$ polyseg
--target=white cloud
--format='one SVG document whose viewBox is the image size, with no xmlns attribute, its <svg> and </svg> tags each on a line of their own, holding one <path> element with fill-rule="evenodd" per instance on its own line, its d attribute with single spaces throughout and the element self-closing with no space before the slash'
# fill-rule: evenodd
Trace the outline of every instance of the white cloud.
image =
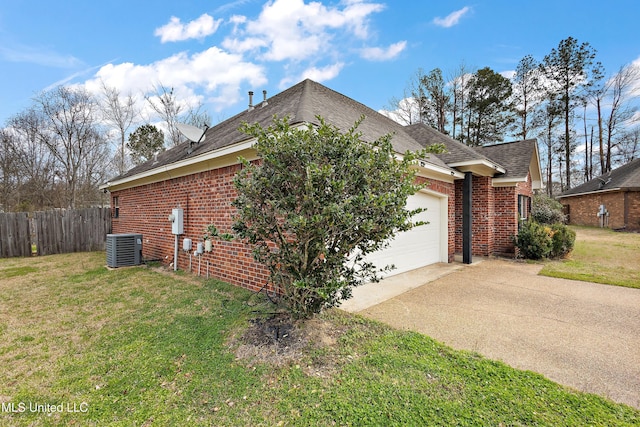
<svg viewBox="0 0 640 427">
<path fill-rule="evenodd" d="M 507 70 L 499 72 L 499 74 L 506 78 L 510 80 L 514 78 L 516 74 L 516 71 L 514 70 Z"/>
<path fill-rule="evenodd" d="M 215 10 L 215 13 L 223 13 L 234 8 L 238 7 L 251 2 L 253 0 L 238 0 L 218 6 Z"/>
<path fill-rule="evenodd" d="M 15 45 L 11 46 L 5 43 L 0 43 L 0 58 L 9 62 L 28 63 L 44 66 L 58 68 L 74 68 L 83 65 L 82 61 L 71 55 L 61 54 L 53 50 L 47 48 L 43 48 L 24 45 Z"/>
<path fill-rule="evenodd" d="M 189 39 L 201 39 L 216 32 L 222 20 L 215 20 L 209 15 L 205 13 L 198 18 L 185 24 L 184 25 L 178 17 L 171 17 L 169 23 L 155 30 L 154 35 L 159 36 L 162 43 L 188 40 Z"/>
<path fill-rule="evenodd" d="M 223 42 L 224 47 L 235 52 L 255 51 L 259 46 L 262 59 L 270 61 L 282 61 L 289 60 L 298 61 L 311 58 L 321 53 L 328 53 L 337 49 L 332 43 L 336 36 L 350 35 L 360 39 L 366 39 L 370 36 L 368 22 L 369 15 L 384 9 L 384 5 L 365 1 L 346 1 L 343 8 L 325 6 L 318 2 L 306 3 L 302 0 L 274 0 L 265 4 L 257 20 L 241 20 L 237 17 L 234 18 L 235 29 L 234 34 Z M 259 44 L 254 40 L 261 40 L 263 44 Z"/>
<path fill-rule="evenodd" d="M 259 89 L 267 84 L 267 69 L 273 74 L 281 89 L 306 78 L 321 82 L 333 79 L 340 74 L 353 55 L 358 53 L 371 60 L 381 61 L 392 59 L 406 48 L 406 41 L 376 48 L 369 21 L 372 15 L 383 10 L 385 6 L 372 0 L 344 0 L 326 5 L 321 2 L 305 0 L 267 0 L 257 16 L 232 15 L 226 18 L 224 26 L 206 13 L 192 21 L 184 23 L 174 16 L 168 23 L 154 31 L 162 43 L 201 38 L 225 28 L 222 43 L 193 54 L 183 51 L 148 64 L 121 63 L 102 66 L 92 79 L 83 83 L 90 91 L 99 92 L 102 79 L 107 86 L 117 88 L 123 95 L 130 93 L 138 96 L 140 104 L 151 121 L 154 116 L 144 101 L 144 96 L 153 96 L 153 86 L 161 84 L 165 87 L 173 89 L 177 99 L 183 100 L 186 106 L 202 101 L 211 112 L 219 112 L 247 98 L 240 91 L 248 88 Z M 229 8 L 244 4 L 243 0 L 227 3 Z M 371 46 L 361 51 L 364 40 Z"/>
<path fill-rule="evenodd" d="M 332 79 L 336 77 L 344 67 L 345 63 L 340 62 L 319 68 L 315 66 L 310 66 L 298 75 L 293 76 L 289 75 L 280 80 L 278 87 L 283 90 L 305 79 L 310 79 L 319 82 L 324 82 Z"/>
<path fill-rule="evenodd" d="M 342 69 L 344 67 L 344 63 L 338 63 L 330 65 L 321 68 L 313 67 L 309 68 L 302 73 L 302 78 L 299 80 L 303 80 L 308 78 L 320 82 L 322 82 L 330 80 L 336 77 Z"/>
<path fill-rule="evenodd" d="M 364 48 L 361 52 L 361 56 L 365 59 L 372 61 L 384 61 L 392 59 L 398 56 L 406 47 L 406 41 L 400 41 L 402 42 L 395 43 L 386 48 L 376 47 Z"/>
<path fill-rule="evenodd" d="M 409 97 L 397 101 L 395 105 L 395 110 L 386 110 L 384 109 L 378 110 L 379 113 L 403 125 L 406 125 L 419 122 L 419 105 L 415 98 Z"/>
<path fill-rule="evenodd" d="M 634 84 L 633 83 L 630 89 L 630 95 L 633 96 L 640 96 L 640 81 L 636 80 Z M 636 72 L 640 74 L 640 57 L 636 59 L 631 63 L 631 67 L 635 68 Z M 636 113 L 635 115 L 638 116 L 640 113 Z"/>
<path fill-rule="evenodd" d="M 433 21 L 434 24 L 441 27 L 448 28 L 458 24 L 460 20 L 465 14 L 471 10 L 467 5 L 461 9 L 453 12 L 447 16 L 443 18 L 439 17 L 434 18 Z"/>
<path fill-rule="evenodd" d="M 253 86 L 265 85 L 267 81 L 264 68 L 259 65 L 245 61 L 240 55 L 231 54 L 216 47 L 212 47 L 207 50 L 190 55 L 182 52 L 147 65 L 137 65 L 132 63 L 110 64 L 104 66 L 95 74 L 95 78 L 85 82 L 85 87 L 92 92 L 99 92 L 102 79 L 110 87 L 115 87 L 122 93 L 149 94 L 155 85 L 161 84 L 174 89 L 178 99 L 182 99 L 191 104 L 204 99 L 217 112 L 236 103 L 240 98 L 240 88 L 242 84 L 248 82 Z"/>
</svg>

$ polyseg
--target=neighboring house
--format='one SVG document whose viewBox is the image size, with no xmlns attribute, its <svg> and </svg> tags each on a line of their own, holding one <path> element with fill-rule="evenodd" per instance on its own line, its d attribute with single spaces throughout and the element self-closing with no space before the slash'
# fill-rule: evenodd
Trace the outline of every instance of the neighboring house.
<svg viewBox="0 0 640 427">
<path fill-rule="evenodd" d="M 620 167 L 561 194 L 558 198 L 563 205 L 570 224 L 606 227 L 614 229 L 640 230 L 640 159 L 636 159 Z"/>
<path fill-rule="evenodd" d="M 527 215 L 533 190 L 541 187 L 541 176 L 536 143 L 531 140 L 474 149 L 466 146 L 424 125 L 403 126 L 364 105 L 311 80 L 306 80 L 270 98 L 251 106 L 247 110 L 207 130 L 205 140 L 196 145 L 187 142 L 160 154 L 156 158 L 134 168 L 101 187 L 111 191 L 114 233 L 141 233 L 143 237 L 143 254 L 145 258 L 173 262 L 174 240 L 168 218 L 173 208 L 180 207 L 184 210 L 184 237 L 200 242 L 206 226 L 213 223 L 223 232 L 231 230 L 233 210 L 230 204 L 237 196 L 232 179 L 240 168 L 238 157 L 257 160 L 252 139 L 238 130 L 242 122 L 259 123 L 266 128 L 275 116 L 289 118 L 291 125 L 318 124 L 317 115 L 346 132 L 361 115 L 365 117 L 359 128 L 364 141 L 373 141 L 386 134 L 393 134 L 392 143 L 398 153 L 419 150 L 431 143 L 442 143 L 449 149 L 446 154 L 429 156 L 417 165 L 419 182 L 428 182 L 426 188 L 408 199 L 408 208 L 425 207 L 418 219 L 430 222 L 397 236 L 388 248 L 371 256 L 371 260 L 381 265 L 396 264 L 395 274 L 438 262 L 453 262 L 455 253 L 463 253 L 468 263 L 472 255 L 515 254 L 511 238 L 517 232 L 519 220 Z M 214 243 L 213 251 L 202 256 L 199 262 L 203 271 L 228 282 L 251 289 L 258 289 L 267 283 L 268 271 L 253 260 L 250 247 L 238 241 Z M 183 270 L 190 265 L 189 255 L 180 250 L 178 265 Z"/>
</svg>

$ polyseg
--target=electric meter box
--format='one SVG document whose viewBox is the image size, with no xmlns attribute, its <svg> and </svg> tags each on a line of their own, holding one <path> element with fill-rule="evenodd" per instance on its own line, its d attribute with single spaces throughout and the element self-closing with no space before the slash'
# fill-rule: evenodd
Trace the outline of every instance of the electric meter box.
<svg viewBox="0 0 640 427">
<path fill-rule="evenodd" d="M 184 214 L 182 208 L 173 208 L 172 211 L 172 234 L 179 235 L 184 234 Z"/>
</svg>

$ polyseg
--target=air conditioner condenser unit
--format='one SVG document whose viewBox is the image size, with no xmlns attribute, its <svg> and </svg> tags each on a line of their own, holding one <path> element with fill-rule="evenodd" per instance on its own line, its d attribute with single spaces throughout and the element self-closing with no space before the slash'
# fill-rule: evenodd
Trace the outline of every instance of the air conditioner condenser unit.
<svg viewBox="0 0 640 427">
<path fill-rule="evenodd" d="M 107 260 L 107 265 L 114 268 L 128 266 L 140 265 L 142 261 L 142 234 L 107 234 L 106 244 Z"/>
</svg>

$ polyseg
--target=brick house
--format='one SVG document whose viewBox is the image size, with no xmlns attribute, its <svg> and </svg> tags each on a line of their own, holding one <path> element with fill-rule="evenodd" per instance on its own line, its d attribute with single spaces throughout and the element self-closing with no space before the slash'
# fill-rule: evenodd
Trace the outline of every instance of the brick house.
<svg viewBox="0 0 640 427">
<path fill-rule="evenodd" d="M 101 187 L 110 191 L 114 233 L 141 233 L 143 237 L 143 254 L 145 258 L 173 262 L 175 249 L 168 215 L 178 206 L 184 211 L 184 234 L 179 237 L 201 242 L 205 227 L 213 222 L 221 231 L 230 231 L 234 209 L 230 205 L 237 195 L 232 181 L 240 166 L 237 159 L 258 160 L 250 138 L 238 130 L 242 122 L 259 123 L 266 128 L 275 116 L 288 116 L 291 124 L 318 124 L 317 115 L 346 132 L 361 116 L 365 117 L 359 128 L 365 141 L 373 141 L 386 134 L 393 134 L 392 143 L 398 153 L 418 150 L 429 144 L 442 142 L 447 148 L 447 153 L 423 159 L 418 166 L 418 181 L 428 183 L 424 189 L 408 199 L 408 208 L 425 207 L 419 218 L 429 223 L 396 236 L 388 248 L 372 255 L 371 260 L 381 265 L 395 263 L 397 273 L 440 262 L 453 262 L 455 253 L 462 253 L 466 263 L 472 255 L 515 254 L 511 238 L 517 231 L 520 218 L 527 216 L 533 190 L 541 188 L 541 176 L 537 146 L 534 139 L 473 149 L 424 125 L 403 126 L 362 104 L 311 80 L 306 80 L 268 99 L 265 91 L 263 100 L 237 115 L 207 130 L 203 141 L 197 144 L 187 141 L 113 179 Z M 249 247 L 241 242 L 216 242 L 211 253 L 205 252 L 199 260 L 203 273 L 255 291 L 265 285 L 268 275 L 264 267 L 254 262 Z M 177 266 L 183 270 L 189 266 L 190 255 L 179 249 Z"/>
<path fill-rule="evenodd" d="M 563 205 L 570 224 L 605 227 L 613 229 L 640 230 L 640 159 L 636 159 L 620 167 L 561 194 L 558 199 Z"/>
</svg>

